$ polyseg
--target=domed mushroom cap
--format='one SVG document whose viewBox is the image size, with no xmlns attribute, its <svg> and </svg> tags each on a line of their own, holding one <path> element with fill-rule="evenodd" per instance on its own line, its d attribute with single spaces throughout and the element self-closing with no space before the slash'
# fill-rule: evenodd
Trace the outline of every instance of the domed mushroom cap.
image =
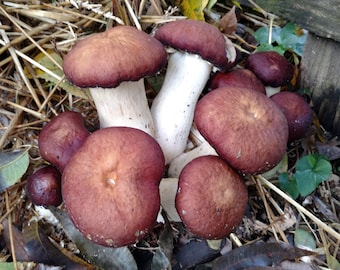
<svg viewBox="0 0 340 270">
<path fill-rule="evenodd" d="M 228 235 L 232 230 L 236 226 L 240 223 L 245 213 L 248 197 L 247 190 L 243 180 L 229 165 L 220 158 L 216 156 L 202 156 L 193 160 L 184 167 L 179 177 L 178 190 L 176 196 L 176 208 L 183 222 L 187 229 L 201 237 L 208 239 L 219 239 Z"/>
<path fill-rule="evenodd" d="M 276 94 L 270 97 L 273 102 L 279 107 L 286 117 L 288 125 L 289 131 L 289 142 L 303 138 L 306 134 L 313 121 L 313 112 L 306 100 L 303 97 L 296 93 L 284 91 Z"/>
<path fill-rule="evenodd" d="M 104 32 L 95 34 L 78 42 L 65 57 L 63 67 L 66 78 L 74 84 L 80 87 L 102 87 L 106 88 L 115 87 L 124 81 L 137 81 L 145 76 L 152 75 L 156 73 L 165 66 L 167 58 L 167 54 L 162 44 L 157 40 L 146 33 L 138 30 L 130 26 L 116 26 Z"/>
<path fill-rule="evenodd" d="M 67 111 L 56 116 L 48 123 L 44 126 L 39 135 L 38 141 L 39 149 L 42 158 L 51 163 L 62 171 L 75 151 L 81 146 L 90 134 L 84 125 L 84 119 L 80 113 L 71 111 Z"/>
<path fill-rule="evenodd" d="M 264 85 L 275 87 L 286 85 L 292 79 L 294 72 L 294 67 L 288 61 L 285 57 L 273 51 L 267 51 L 263 52 L 257 52 L 248 56 L 244 67 L 250 70 L 262 81 Z"/>
<path fill-rule="evenodd" d="M 209 86 L 211 90 L 222 87 L 227 86 L 239 87 L 246 88 L 261 92 L 261 93 L 266 94 L 265 88 L 262 82 L 257 78 L 253 72 L 247 69 L 237 69 L 226 72 L 218 72 L 213 75 L 210 81 Z"/>
<path fill-rule="evenodd" d="M 226 69 L 229 64 L 229 61 L 226 54 L 226 43 L 223 35 L 214 25 L 200 21 L 187 19 L 189 20 L 179 20 L 170 22 L 165 24 L 156 31 L 155 38 L 161 41 L 165 46 L 169 46 L 175 49 L 184 51 L 198 55 L 222 70 Z"/>
<path fill-rule="evenodd" d="M 101 245 L 115 247 L 128 245 L 134 243 L 145 236 L 154 226 L 160 206 L 159 183 L 162 177 L 164 169 L 164 156 L 157 142 L 149 135 L 141 130 L 125 127 L 110 127 L 98 130 L 90 135 L 83 146 L 74 154 L 64 171 L 62 179 L 62 193 L 67 211 L 76 227 L 89 239 Z"/>
<path fill-rule="evenodd" d="M 261 93 L 244 88 L 227 87 L 223 87 L 214 90 L 205 95 L 197 104 L 194 119 L 198 129 L 206 139 L 215 149 L 217 153 L 233 167 L 245 173 L 255 174 L 264 172 L 274 167 L 282 158 L 286 150 L 288 135 L 288 128 L 286 118 L 274 102 Z"/>
</svg>

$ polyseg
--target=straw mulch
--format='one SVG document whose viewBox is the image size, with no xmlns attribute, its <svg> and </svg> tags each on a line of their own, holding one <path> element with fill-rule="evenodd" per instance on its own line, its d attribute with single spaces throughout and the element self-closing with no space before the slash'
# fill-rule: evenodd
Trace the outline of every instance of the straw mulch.
<svg viewBox="0 0 340 270">
<path fill-rule="evenodd" d="M 0 142 L 1 152 L 29 148 L 30 166 L 21 181 L 0 194 L 0 223 L 6 219 L 17 226 L 27 221 L 36 215 L 30 202 L 25 195 L 25 179 L 37 168 L 45 164 L 39 154 L 37 143 L 39 132 L 44 124 L 60 112 L 71 110 L 82 112 L 86 120 L 86 126 L 91 130 L 98 129 L 98 121 L 94 104 L 76 89 L 65 89 L 62 85 L 64 78 L 62 74 L 62 64 L 59 60 L 67 53 L 77 40 L 92 33 L 99 32 L 118 24 L 129 24 L 150 33 L 159 25 L 167 21 L 183 18 L 180 10 L 167 1 L 156 0 L 131 2 L 127 0 L 119 1 L 76 1 L 31 1 L 14 0 L 10 1 L 1 1 L 0 8 L 0 117 Z M 246 218 L 237 232 L 229 236 L 235 247 L 256 240 L 256 237 L 266 237 L 288 242 L 287 235 L 302 227 L 312 232 L 322 255 L 316 262 L 325 269 L 330 268 L 327 261 L 329 255 L 340 260 L 339 247 L 340 243 L 339 224 L 328 222 L 321 209 L 313 203 L 299 204 L 277 188 L 277 183 L 261 176 L 248 179 L 247 184 L 251 192 L 250 202 L 256 211 L 253 215 L 262 216 L 261 220 Z M 334 194 L 339 192 L 339 186 L 331 186 L 333 182 L 326 182 L 321 185 L 316 193 L 327 208 L 337 217 L 340 203 Z M 268 25 L 270 21 L 261 13 L 248 13 L 244 11 L 240 13 L 244 21 L 248 22 L 248 31 L 262 25 Z M 249 54 L 255 47 L 236 35 L 229 36 L 239 49 Z M 38 61 L 42 56 L 53 63 L 53 71 L 46 70 Z M 0 258 L 0 262 L 8 259 L 11 252 L 10 247 L 4 247 Z M 147 93 L 151 100 L 155 93 L 150 85 Z M 231 8 L 220 5 L 222 11 L 226 12 Z M 111 13 L 115 4 L 115 14 Z M 0 225 L 0 234 L 4 231 Z"/>
</svg>

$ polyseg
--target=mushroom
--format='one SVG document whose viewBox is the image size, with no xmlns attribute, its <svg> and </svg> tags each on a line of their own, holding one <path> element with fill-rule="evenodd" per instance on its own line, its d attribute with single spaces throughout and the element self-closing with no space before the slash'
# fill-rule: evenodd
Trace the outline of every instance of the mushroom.
<svg viewBox="0 0 340 270">
<path fill-rule="evenodd" d="M 218 72 L 213 75 L 209 83 L 209 89 L 212 90 L 221 87 L 226 86 L 230 86 L 253 89 L 260 92 L 264 94 L 266 94 L 265 88 L 262 82 L 257 78 L 253 72 L 247 69 L 235 69 L 230 71 L 224 72 Z"/>
<path fill-rule="evenodd" d="M 248 57 L 245 63 L 245 67 L 253 72 L 262 82 L 266 87 L 267 96 L 270 96 L 280 91 L 280 86 L 287 85 L 292 78 L 294 73 L 294 68 L 285 57 L 274 51 L 265 51 L 263 52 L 256 52 L 248 56 Z"/>
<path fill-rule="evenodd" d="M 69 111 L 61 113 L 53 118 L 52 120 L 43 127 L 39 135 L 38 144 L 42 158 L 54 165 L 60 170 L 63 171 L 70 158 L 73 154 L 84 142 L 90 134 L 84 125 L 84 118 L 79 112 Z"/>
<path fill-rule="evenodd" d="M 223 87 L 214 90 L 205 95 L 198 103 L 196 107 L 194 120 L 197 127 L 202 135 L 215 149 L 217 153 L 233 167 L 244 173 L 255 174 L 262 173 L 269 170 L 279 163 L 285 153 L 288 139 L 288 128 L 287 121 L 284 115 L 274 102 L 270 100 L 267 96 L 255 91 L 244 88 L 228 87 Z"/>
<path fill-rule="evenodd" d="M 119 126 L 126 126 L 140 129 L 153 136 L 154 128 L 152 119 L 146 96 L 143 77 L 155 74 L 165 66 L 167 58 L 166 51 L 161 43 L 146 33 L 138 30 L 130 26 L 116 26 L 102 33 L 97 33 L 78 42 L 65 57 L 63 67 L 66 78 L 74 84 L 80 87 L 89 87 L 90 91 L 98 112 L 100 127 Z"/>
<path fill-rule="evenodd" d="M 101 245 L 115 247 L 132 244 L 141 239 L 153 228 L 160 208 L 160 200 L 159 185 L 164 169 L 164 158 L 161 148 L 153 137 L 138 129 L 127 127 L 108 127 L 96 131 L 91 134 L 83 145 L 71 158 L 63 173 L 62 180 L 62 193 L 67 212 L 76 227 L 90 240 Z"/>
<path fill-rule="evenodd" d="M 47 165 L 47 166 L 40 168 L 33 173 L 27 180 L 26 187 L 26 191 L 29 198 L 35 205 L 50 206 L 56 206 L 60 205 L 62 201 L 61 188 L 61 174 L 59 170 L 51 165 Z"/>
<path fill-rule="evenodd" d="M 244 181 L 238 173 L 218 156 L 201 156 L 193 160 L 186 165 L 180 174 L 175 202 L 177 211 L 185 227 L 191 232 L 205 239 L 220 239 L 228 235 L 241 221 L 245 213 L 248 199 L 247 190 Z"/>
<path fill-rule="evenodd" d="M 302 96 L 296 93 L 284 91 L 275 94 L 270 97 L 273 102 L 279 107 L 286 117 L 288 125 L 289 132 L 289 136 L 288 141 L 291 142 L 303 138 L 306 134 L 309 128 L 312 124 L 313 118 L 313 112 L 308 103 Z"/>
<path fill-rule="evenodd" d="M 225 70 L 229 64 L 226 51 L 226 44 L 225 39 L 221 32 L 214 26 L 204 22 L 193 20 L 178 20 L 166 24 L 159 28 L 154 37 L 158 39 L 166 46 L 170 46 L 177 51 L 170 54 L 168 62 L 167 69 L 161 89 L 153 101 L 151 108 L 151 112 L 155 126 L 155 137 L 161 146 L 165 156 L 166 163 L 168 163 L 175 157 L 183 152 L 186 146 L 193 118 L 195 106 L 200 95 L 209 78 L 213 66 Z"/>
</svg>

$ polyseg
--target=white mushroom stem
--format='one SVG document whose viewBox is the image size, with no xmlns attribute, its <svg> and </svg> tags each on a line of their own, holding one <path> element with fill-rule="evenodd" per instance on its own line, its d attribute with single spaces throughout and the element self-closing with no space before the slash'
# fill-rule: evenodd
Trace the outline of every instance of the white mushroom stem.
<svg viewBox="0 0 340 270">
<path fill-rule="evenodd" d="M 152 118 L 145 92 L 144 79 L 133 82 L 123 82 L 118 86 L 114 88 L 90 88 L 90 91 L 97 109 L 100 125 L 101 128 L 116 126 L 123 126 L 136 128 L 144 131 L 153 137 L 154 133 L 154 127 Z"/>
<path fill-rule="evenodd" d="M 206 155 L 218 155 L 215 150 L 205 139 L 199 132 L 195 127 L 192 127 L 191 132 L 193 139 L 195 147 L 190 149 L 187 151 L 181 154 L 175 158 L 171 161 L 168 170 L 168 177 L 179 177 L 180 174 L 182 170 L 189 162 L 198 157 Z"/>
<path fill-rule="evenodd" d="M 161 90 L 155 98 L 151 107 L 151 112 L 155 127 L 155 138 L 161 146 L 165 156 L 165 160 L 167 164 L 174 158 L 182 153 L 185 149 L 187 142 L 194 115 L 195 106 L 200 95 L 209 78 L 210 73 L 212 69 L 212 65 L 197 55 L 180 52 L 176 52 L 170 55 L 168 63 L 167 70 Z"/>
<path fill-rule="evenodd" d="M 177 192 L 178 184 L 178 178 L 163 178 L 160 183 L 160 193 L 161 203 L 162 209 L 166 212 L 167 216 L 171 221 L 180 222 L 181 220 L 177 212 L 175 205 L 175 200 Z M 164 224 L 164 220 L 160 213 L 157 219 L 158 222 L 163 222 Z"/>
<path fill-rule="evenodd" d="M 279 93 L 281 88 L 279 87 L 265 86 L 266 96 L 270 97 L 275 94 L 278 93 Z"/>
</svg>

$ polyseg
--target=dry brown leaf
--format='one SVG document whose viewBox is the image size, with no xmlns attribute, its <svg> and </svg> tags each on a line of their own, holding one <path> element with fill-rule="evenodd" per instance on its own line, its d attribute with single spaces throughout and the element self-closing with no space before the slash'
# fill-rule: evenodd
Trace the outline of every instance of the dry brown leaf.
<svg viewBox="0 0 340 270">
<path fill-rule="evenodd" d="M 225 14 L 221 19 L 219 23 L 219 26 L 223 33 L 228 34 L 230 34 L 236 31 L 237 27 L 237 20 L 235 12 L 235 6 L 233 6 L 230 11 Z"/>
</svg>

